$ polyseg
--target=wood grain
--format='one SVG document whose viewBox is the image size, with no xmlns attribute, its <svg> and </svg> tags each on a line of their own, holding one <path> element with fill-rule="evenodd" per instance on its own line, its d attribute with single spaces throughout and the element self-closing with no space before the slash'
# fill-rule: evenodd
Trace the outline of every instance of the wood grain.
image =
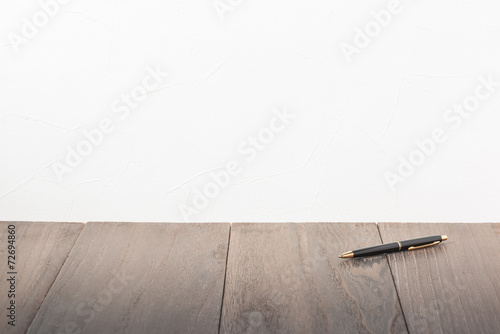
<svg viewBox="0 0 500 334">
<path fill-rule="evenodd" d="M 380 223 L 379 228 L 383 241 L 388 242 L 438 234 L 446 234 L 449 239 L 439 245 L 415 251 L 395 253 L 388 256 L 407 323 L 411 333 L 500 333 L 500 259 L 498 255 L 500 250 L 500 224 L 416 224 Z"/>
<path fill-rule="evenodd" d="M 170 224 L 148 223 L 87 223 L 61 271 L 29 329 L 30 333 L 217 333 L 219 324 L 229 233 L 229 224 Z"/>
<path fill-rule="evenodd" d="M 0 333 L 25 333 L 33 319 L 39 307 L 67 257 L 81 230 L 84 225 L 78 223 L 0 222 L 0 257 L 2 265 L 2 278 L 0 282 L 0 303 L 2 310 L 0 318 Z M 11 299 L 7 296 L 11 285 L 7 281 L 7 272 L 12 271 L 7 268 L 8 244 L 8 228 L 11 224 L 15 226 L 15 232 L 16 240 L 14 244 L 16 253 L 15 257 L 16 287 L 15 299 L 16 311 L 16 326 L 14 327 L 8 324 L 7 309 Z"/>
<path fill-rule="evenodd" d="M 406 333 L 406 327 L 387 261 L 384 255 L 368 258 L 347 260 L 338 258 L 340 252 L 381 243 L 376 224 L 317 224 L 313 223 L 299 224 L 232 224 L 221 326 L 221 333 Z"/>
</svg>

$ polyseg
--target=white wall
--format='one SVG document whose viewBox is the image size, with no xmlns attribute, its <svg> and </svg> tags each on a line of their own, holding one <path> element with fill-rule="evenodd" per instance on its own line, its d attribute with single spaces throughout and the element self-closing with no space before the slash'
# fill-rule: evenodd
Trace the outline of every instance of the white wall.
<svg viewBox="0 0 500 334">
<path fill-rule="evenodd" d="M 143 1 L 63 0 L 22 1 L 2 0 L 0 15 L 0 189 L 0 220 L 101 221 L 376 221 L 425 221 L 468 222 L 499 221 L 500 183 L 500 86 L 483 81 L 500 81 L 500 4 L 497 0 L 465 1 L 325 1 L 285 0 L 267 1 L 209 0 Z M 253 148 L 247 138 L 258 134 L 266 143 Z M 89 155 L 80 159 L 73 155 L 68 162 L 68 147 Z M 473 113 L 453 111 L 454 105 L 466 103 Z M 93 133 L 95 145 L 86 140 L 84 132 L 102 127 Z M 427 143 L 427 156 L 419 152 L 415 141 Z M 213 171 L 222 178 L 218 186 L 211 182 Z M 136 97 L 129 102 L 135 108 L 127 107 L 124 101 L 131 92 Z M 400 161 L 410 159 L 420 166 L 412 167 Z M 371 38 L 358 33 L 370 28 Z"/>
</svg>

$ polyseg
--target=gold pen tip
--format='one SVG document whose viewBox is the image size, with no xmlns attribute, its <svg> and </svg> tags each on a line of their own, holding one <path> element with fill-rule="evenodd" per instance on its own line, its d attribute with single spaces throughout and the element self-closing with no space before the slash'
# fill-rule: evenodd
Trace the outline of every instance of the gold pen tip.
<svg viewBox="0 0 500 334">
<path fill-rule="evenodd" d="M 343 253 L 338 257 L 341 258 L 353 258 L 354 256 L 353 252 L 351 251 Z"/>
<path fill-rule="evenodd" d="M 448 239 L 447 235 L 441 235 L 442 241 L 444 241 Z"/>
</svg>

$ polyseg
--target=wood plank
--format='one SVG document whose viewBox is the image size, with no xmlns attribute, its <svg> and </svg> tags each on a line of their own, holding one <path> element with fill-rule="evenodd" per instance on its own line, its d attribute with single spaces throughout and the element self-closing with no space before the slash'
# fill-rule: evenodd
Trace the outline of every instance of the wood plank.
<svg viewBox="0 0 500 334">
<path fill-rule="evenodd" d="M 449 239 L 439 245 L 419 250 L 392 254 L 388 256 L 405 316 L 411 333 L 500 333 L 500 256 L 500 224 L 424 224 L 418 223 L 408 224 L 384 223 L 379 225 L 381 235 L 384 242 L 388 242 L 438 234 L 446 234 Z"/>
<path fill-rule="evenodd" d="M 219 324 L 230 224 L 94 223 L 87 223 L 61 271 L 29 329 L 30 333 L 217 333 Z"/>
<path fill-rule="evenodd" d="M 271 224 L 239 224 L 232 224 L 221 327 L 221 333 L 406 333 L 406 327 L 386 257 L 382 255 L 375 257 L 349 260 L 337 258 L 341 252 L 381 243 L 376 224 L 318 224 L 314 223 L 296 224 L 281 223 Z"/>
<path fill-rule="evenodd" d="M 0 318 L 0 333 L 25 333 L 33 319 L 44 298 L 67 257 L 84 224 L 76 223 L 26 222 L 0 222 L 0 255 L 2 266 L 2 278 L 0 282 L 0 303 L 2 310 Z M 8 266 L 8 232 L 8 225 L 15 225 L 15 259 L 14 276 L 6 273 L 12 271 Z M 8 324 L 7 309 L 11 300 L 15 301 L 15 310 L 16 316 L 15 327 Z M 10 283 L 6 279 L 15 276 L 15 298 L 9 298 Z"/>
</svg>

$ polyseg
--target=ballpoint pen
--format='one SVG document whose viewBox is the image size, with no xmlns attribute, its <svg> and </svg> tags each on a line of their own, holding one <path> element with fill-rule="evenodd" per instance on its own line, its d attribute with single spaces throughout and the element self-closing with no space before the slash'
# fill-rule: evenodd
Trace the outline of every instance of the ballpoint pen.
<svg viewBox="0 0 500 334">
<path fill-rule="evenodd" d="M 339 258 L 353 258 L 357 257 L 378 255 L 378 254 L 394 252 L 409 250 L 410 251 L 419 249 L 431 246 L 436 245 L 448 239 L 446 235 L 436 235 L 432 236 L 408 240 L 402 241 L 398 241 L 391 243 L 374 246 L 351 251 L 345 252 L 340 255 Z"/>
</svg>

